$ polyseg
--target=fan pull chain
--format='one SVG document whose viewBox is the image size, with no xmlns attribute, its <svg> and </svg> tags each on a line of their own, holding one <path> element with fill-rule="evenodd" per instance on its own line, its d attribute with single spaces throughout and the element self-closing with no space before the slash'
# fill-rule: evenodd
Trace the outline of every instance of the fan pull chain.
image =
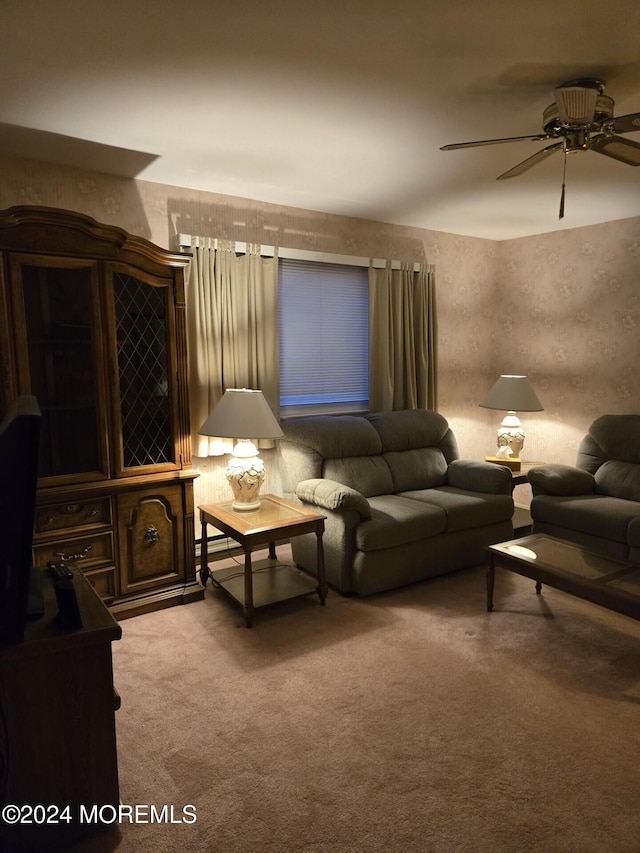
<svg viewBox="0 0 640 853">
<path fill-rule="evenodd" d="M 565 196 L 566 167 L 567 161 L 567 147 L 565 141 L 564 150 L 563 177 L 561 195 L 559 217 L 560 220 L 564 218 Z"/>
</svg>

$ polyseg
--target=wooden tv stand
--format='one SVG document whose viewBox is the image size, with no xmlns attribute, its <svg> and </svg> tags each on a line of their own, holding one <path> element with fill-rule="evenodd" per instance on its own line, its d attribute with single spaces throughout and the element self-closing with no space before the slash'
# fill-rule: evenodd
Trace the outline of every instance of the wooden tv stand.
<svg viewBox="0 0 640 853">
<path fill-rule="evenodd" d="M 85 576 L 71 564 L 74 586 L 84 627 L 75 630 L 59 627 L 53 619 L 59 611 L 49 570 L 43 569 L 45 613 L 42 618 L 28 622 L 23 643 L 0 646 L 0 787 L 3 808 L 9 803 L 22 809 L 21 821 L 11 824 L 0 819 L 0 850 L 45 850 L 89 832 L 104 829 L 104 824 L 80 821 L 80 807 L 119 805 L 115 725 L 115 711 L 120 704 L 113 683 L 111 643 L 121 637 L 121 629 Z M 31 823 L 21 822 L 35 806 L 49 808 L 31 816 Z M 62 821 L 56 810 L 69 806 Z"/>
</svg>

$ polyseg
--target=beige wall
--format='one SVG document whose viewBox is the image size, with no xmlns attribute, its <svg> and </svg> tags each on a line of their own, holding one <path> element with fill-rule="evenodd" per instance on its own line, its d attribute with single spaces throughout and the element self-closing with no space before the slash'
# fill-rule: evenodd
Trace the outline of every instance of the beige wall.
<svg viewBox="0 0 640 853">
<path fill-rule="evenodd" d="M 77 210 L 173 249 L 179 233 L 207 235 L 292 248 L 435 263 L 436 271 L 440 353 L 440 409 L 455 430 L 462 456 L 481 458 L 495 450 L 495 433 L 502 414 L 478 408 L 478 403 L 500 373 L 528 373 L 546 411 L 521 417 L 528 435 L 522 455 L 524 459 L 574 462 L 577 445 L 590 422 L 600 413 L 640 412 L 640 218 L 498 243 L 492 241 L 313 212 L 135 180 L 105 176 L 26 160 L 0 158 L 0 208 L 21 204 L 39 204 Z M 197 463 L 205 476 L 198 480 L 196 500 L 213 500 L 225 486 L 217 459 Z"/>
</svg>

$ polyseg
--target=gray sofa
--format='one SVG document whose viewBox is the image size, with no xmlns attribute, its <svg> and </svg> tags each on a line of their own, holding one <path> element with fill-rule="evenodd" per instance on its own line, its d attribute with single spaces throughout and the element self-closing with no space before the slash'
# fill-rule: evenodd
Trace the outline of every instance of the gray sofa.
<svg viewBox="0 0 640 853">
<path fill-rule="evenodd" d="M 531 504 L 532 532 L 544 533 L 572 541 L 616 558 L 640 562 L 640 415 L 605 415 L 594 421 L 580 445 L 575 466 L 552 464 L 532 468 L 528 473 L 533 495 Z"/>
<path fill-rule="evenodd" d="M 358 416 L 325 416 L 294 419 L 283 423 L 284 437 L 279 446 L 284 495 L 326 515 L 324 547 L 328 583 L 343 594 L 369 595 L 483 562 L 483 546 L 512 538 L 513 501 L 511 495 L 511 472 L 502 466 L 484 462 L 459 459 L 456 440 L 444 417 L 433 411 L 418 409 Z M 313 573 L 317 572 L 315 535 L 292 538 L 293 557 L 298 565 Z"/>
</svg>

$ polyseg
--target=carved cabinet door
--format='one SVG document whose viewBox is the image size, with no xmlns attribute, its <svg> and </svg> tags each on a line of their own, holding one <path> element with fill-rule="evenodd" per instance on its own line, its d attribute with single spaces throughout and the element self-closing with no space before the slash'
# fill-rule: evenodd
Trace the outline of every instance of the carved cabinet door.
<svg viewBox="0 0 640 853">
<path fill-rule="evenodd" d="M 181 485 L 169 486 L 164 483 L 158 489 L 148 488 L 125 493 L 118 496 L 118 543 L 120 559 L 120 585 L 122 593 L 150 590 L 159 585 L 165 586 L 173 580 L 178 584 L 183 581 L 184 556 L 180 552 L 184 545 L 183 516 L 183 489 Z"/>
</svg>

